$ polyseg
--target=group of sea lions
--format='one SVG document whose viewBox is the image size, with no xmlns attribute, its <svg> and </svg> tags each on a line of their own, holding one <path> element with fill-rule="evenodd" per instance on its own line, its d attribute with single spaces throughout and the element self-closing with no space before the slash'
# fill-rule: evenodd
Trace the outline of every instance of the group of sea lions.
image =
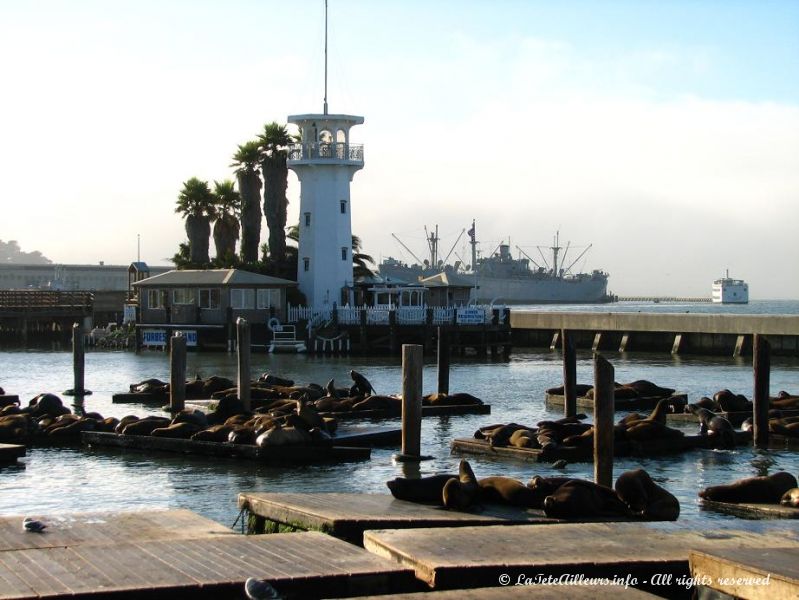
<svg viewBox="0 0 799 600">
<path fill-rule="evenodd" d="M 637 380 L 626 384 L 622 383 L 614 382 L 614 398 L 617 400 L 622 400 L 642 398 L 663 398 L 671 396 L 675 391 L 675 389 L 663 387 L 657 385 L 647 380 Z M 576 384 L 575 387 L 577 396 L 593 399 L 594 395 L 594 390 L 593 386 L 584 384 Z M 564 386 L 558 386 L 546 390 L 547 394 L 554 395 L 564 395 Z"/>
<path fill-rule="evenodd" d="M 699 497 L 706 500 L 728 503 L 754 503 L 777 504 L 794 508 L 799 508 L 799 487 L 796 479 L 791 473 L 780 471 L 767 476 L 754 477 L 738 480 L 730 484 L 709 487 L 699 492 Z"/>
<path fill-rule="evenodd" d="M 700 427 L 713 419 L 718 426 L 724 417 L 715 413 L 724 412 L 753 412 L 753 403 L 741 394 L 736 394 L 725 388 L 711 397 L 702 397 L 697 402 L 689 404 L 685 407 L 685 412 L 690 412 L 700 416 Z M 769 398 L 769 429 L 770 433 L 793 437 L 799 437 L 799 415 L 784 414 L 788 411 L 799 409 L 799 397 L 780 390 L 777 396 Z M 742 422 L 742 430 L 751 432 L 753 425 L 753 417 L 749 417 Z"/>
<path fill-rule="evenodd" d="M 680 510 L 679 500 L 669 492 L 655 483 L 645 470 L 638 469 L 620 474 L 613 490 L 586 480 L 564 477 L 533 477 L 526 485 L 513 478 L 497 476 L 478 479 L 467 461 L 461 460 L 458 475 L 446 474 L 417 479 L 397 478 L 386 483 L 393 496 L 401 500 L 437 504 L 453 510 L 465 510 L 483 503 L 496 503 L 525 508 L 542 509 L 547 517 L 563 519 L 634 518 L 645 520 L 677 520 Z"/>
<path fill-rule="evenodd" d="M 571 417 L 554 420 L 539 421 L 534 427 L 514 423 L 489 425 L 478 429 L 474 434 L 475 439 L 486 439 L 492 447 L 507 446 L 522 448 L 540 449 L 545 453 L 552 453 L 560 447 L 589 447 L 593 445 L 594 426 L 581 421 L 587 417 L 584 413 Z M 644 440 L 681 438 L 684 432 L 666 426 L 666 417 L 671 405 L 671 398 L 662 398 L 650 414 L 632 413 L 621 419 L 614 427 L 615 440 L 639 441 Z"/>
</svg>

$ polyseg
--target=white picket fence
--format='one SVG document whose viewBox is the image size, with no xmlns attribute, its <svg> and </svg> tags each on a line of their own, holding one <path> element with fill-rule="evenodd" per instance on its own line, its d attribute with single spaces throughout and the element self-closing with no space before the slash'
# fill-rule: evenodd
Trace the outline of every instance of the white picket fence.
<svg viewBox="0 0 799 600">
<path fill-rule="evenodd" d="M 428 307 L 422 306 L 389 308 L 385 307 L 355 306 L 336 307 L 336 315 L 338 322 L 343 325 L 352 325 L 361 323 L 361 315 L 365 311 L 367 325 L 388 325 L 390 321 L 390 312 L 395 312 L 395 321 L 397 325 L 418 325 L 426 323 Z M 432 325 L 445 325 L 455 323 L 459 325 L 476 325 L 490 323 L 492 318 L 494 309 L 505 307 L 489 305 L 478 305 L 465 307 L 432 307 Z M 332 309 L 316 310 L 310 307 L 288 305 L 288 323 L 296 323 L 302 320 L 311 322 L 315 326 L 330 320 L 332 316 Z M 499 310 L 499 324 L 504 324 L 506 314 L 506 310 Z"/>
</svg>

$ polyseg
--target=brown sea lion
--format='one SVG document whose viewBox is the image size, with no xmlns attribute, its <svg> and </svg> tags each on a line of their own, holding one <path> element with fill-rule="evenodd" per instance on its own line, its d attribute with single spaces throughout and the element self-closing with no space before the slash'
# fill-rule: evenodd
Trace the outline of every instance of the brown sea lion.
<svg viewBox="0 0 799 600">
<path fill-rule="evenodd" d="M 798 486 L 796 478 L 788 472 L 780 471 L 768 476 L 745 478 L 726 485 L 711 486 L 699 492 L 699 497 L 712 501 L 734 503 L 765 503 L 774 504 L 779 503 L 783 495 L 788 491 Z"/>
<path fill-rule="evenodd" d="M 258 379 L 259 382 L 272 386 L 272 385 L 276 385 L 286 387 L 290 387 L 294 385 L 294 381 L 286 378 L 284 378 L 267 373 L 263 373 Z"/>
<path fill-rule="evenodd" d="M 35 421 L 26 414 L 18 414 L 14 415 L 9 415 L 0 417 L 0 443 L 17 443 L 25 441 L 34 433 L 38 426 Z"/>
<path fill-rule="evenodd" d="M 799 508 L 799 488 L 795 487 L 795 488 L 790 489 L 783 494 L 780 500 L 780 505 L 795 508 Z"/>
<path fill-rule="evenodd" d="M 173 423 L 166 427 L 153 429 L 150 435 L 153 437 L 158 437 L 182 439 L 188 439 L 201 430 L 200 426 L 195 423 L 187 422 L 181 422 Z"/>
<path fill-rule="evenodd" d="M 227 442 L 238 445 L 251 445 L 255 444 L 256 438 L 254 430 L 250 427 L 241 425 L 233 426 L 230 432 L 229 431 Z"/>
<path fill-rule="evenodd" d="M 353 404 L 352 411 L 373 410 L 401 410 L 401 401 L 397 398 L 381 395 L 371 395 L 360 401 Z"/>
<path fill-rule="evenodd" d="M 630 424 L 624 432 L 624 438 L 629 440 L 644 441 L 655 439 L 671 439 L 685 437 L 682 431 L 669 427 L 662 423 L 655 421 L 644 420 Z"/>
<path fill-rule="evenodd" d="M 685 406 L 684 411 L 686 413 L 695 413 L 696 409 L 702 408 L 706 409 L 712 412 L 721 412 L 721 407 L 715 401 L 710 398 L 703 396 L 698 400 L 694 403 L 690 403 Z"/>
<path fill-rule="evenodd" d="M 718 405 L 721 411 L 726 412 L 743 412 L 748 410 L 752 410 L 752 403 L 747 400 L 745 396 L 735 394 L 728 389 L 724 389 L 715 393 L 713 397 L 714 402 Z"/>
<path fill-rule="evenodd" d="M 470 394 L 462 392 L 448 394 L 436 393 L 438 394 L 431 394 L 425 397 L 425 404 L 444 406 L 475 405 L 482 405 L 484 401 Z"/>
<path fill-rule="evenodd" d="M 166 395 L 167 383 L 158 379 L 150 378 L 152 379 L 147 379 L 134 384 L 129 384 L 129 391 L 132 393 L 147 393 L 161 395 Z"/>
<path fill-rule="evenodd" d="M 313 404 L 304 399 L 297 401 L 295 409 L 296 415 L 308 425 L 307 430 L 314 428 L 326 429 L 325 422 L 314 407 Z"/>
<path fill-rule="evenodd" d="M 586 395 L 588 391 L 594 387 L 592 385 L 584 384 L 575 384 L 575 392 L 578 397 Z M 555 387 L 549 388 L 546 391 L 547 394 L 554 395 L 565 395 L 565 390 L 563 385 Z"/>
<path fill-rule="evenodd" d="M 446 482 L 442 491 L 442 497 L 443 505 L 447 508 L 461 510 L 468 508 L 474 503 L 478 496 L 480 489 L 473 471 L 467 460 L 461 460 L 459 467 L 459 478 L 452 478 Z"/>
<path fill-rule="evenodd" d="M 630 509 L 618 496 L 614 490 L 585 480 L 572 479 L 559 487 L 550 495 L 544 499 L 543 506 L 546 516 L 554 518 L 570 519 L 575 518 L 580 519 L 610 517 L 627 517 L 632 516 Z"/>
<path fill-rule="evenodd" d="M 779 419 L 769 419 L 769 431 L 773 433 L 790 437 L 799 437 L 799 422 L 790 421 L 785 418 Z"/>
<path fill-rule="evenodd" d="M 354 370 L 351 370 L 349 374 L 354 383 L 354 387 L 359 395 L 366 396 L 376 393 L 372 385 L 366 377 Z"/>
<path fill-rule="evenodd" d="M 635 469 L 621 474 L 617 480 L 614 487 L 618 496 L 630 509 L 635 516 L 652 521 L 671 521 L 678 519 L 680 511 L 680 505 L 678 499 L 664 488 L 656 484 L 644 469 Z"/>
<path fill-rule="evenodd" d="M 700 435 L 707 435 L 713 442 L 713 447 L 716 448 L 720 447 L 730 449 L 736 448 L 734 429 L 729 420 L 724 417 L 715 414 L 704 408 L 697 408 L 693 412 L 699 418 L 700 424 Z"/>
<path fill-rule="evenodd" d="M 233 429 L 233 425 L 218 424 L 193 434 L 190 439 L 197 441 L 204 441 L 222 443 L 228 441 L 229 434 Z"/>
<path fill-rule="evenodd" d="M 196 425 L 199 430 L 208 426 L 207 418 L 206 414 L 199 410 L 186 409 L 173 415 L 172 424 L 183 423 L 190 423 Z"/>
<path fill-rule="evenodd" d="M 332 379 L 326 384 L 325 388 L 328 397 L 335 398 L 335 399 L 339 398 L 339 393 L 335 386 L 334 379 Z"/>
<path fill-rule="evenodd" d="M 509 423 L 484 434 L 491 447 L 499 447 L 506 446 L 514 432 L 521 430 L 529 431 L 528 427 L 514 423 Z"/>
<path fill-rule="evenodd" d="M 91 431 L 96 430 L 97 420 L 89 418 L 79 418 L 76 420 L 69 419 L 61 422 L 62 424 L 56 424 L 47 430 L 48 437 L 55 438 L 67 438 L 78 437 L 82 431 Z"/>
<path fill-rule="evenodd" d="M 537 504 L 533 508 L 543 508 L 543 502 L 545 498 L 555 492 L 560 486 L 573 479 L 568 477 L 549 477 L 535 476 L 527 483 L 527 487 L 534 492 Z"/>
<path fill-rule="evenodd" d="M 124 435 L 132 435 L 149 436 L 154 429 L 170 426 L 170 420 L 166 418 L 154 416 L 148 416 L 128 424 L 122 429 L 121 433 Z"/>
<path fill-rule="evenodd" d="M 116 433 L 121 434 L 125 427 L 131 423 L 138 421 L 140 417 L 133 415 L 127 415 L 120 419 L 114 430 Z"/>
<path fill-rule="evenodd" d="M 541 501 L 537 493 L 532 489 L 526 486 L 521 482 L 515 479 L 507 477 L 488 477 L 478 480 L 479 492 L 479 500 L 486 502 L 491 502 L 521 507 L 534 508 L 540 507 Z"/>
<path fill-rule="evenodd" d="M 441 505 L 443 501 L 443 490 L 446 483 L 451 479 L 457 478 L 457 475 L 451 474 L 442 474 L 416 479 L 398 478 L 385 482 L 394 497 L 401 500 L 424 503 L 433 503 Z"/>
<path fill-rule="evenodd" d="M 667 397 L 672 395 L 676 390 L 672 388 L 660 387 L 652 382 L 645 380 L 636 380 L 623 386 L 633 389 L 641 397 Z"/>
<path fill-rule="evenodd" d="M 293 427 L 284 427 L 278 425 L 258 436 L 254 443 L 260 447 L 269 446 L 296 445 L 307 445 L 311 443 L 312 438 L 308 431 Z"/>
<path fill-rule="evenodd" d="M 537 441 L 536 433 L 528 429 L 520 429 L 513 432 L 508 441 L 508 445 L 519 448 L 539 448 L 540 446 Z"/>
</svg>

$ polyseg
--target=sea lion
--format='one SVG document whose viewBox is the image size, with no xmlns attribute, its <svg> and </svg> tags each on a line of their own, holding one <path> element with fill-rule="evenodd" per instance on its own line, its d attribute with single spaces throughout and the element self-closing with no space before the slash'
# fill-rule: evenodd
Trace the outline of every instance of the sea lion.
<svg viewBox="0 0 799 600">
<path fill-rule="evenodd" d="M 158 437 L 182 439 L 188 439 L 201 430 L 201 427 L 195 423 L 184 421 L 180 422 L 174 422 L 166 427 L 164 427 L 153 429 L 150 435 L 153 437 Z"/>
<path fill-rule="evenodd" d="M 547 420 L 541 421 L 536 424 L 537 427 L 554 424 L 559 425 L 571 423 L 580 423 L 588 417 L 585 413 L 580 413 L 573 416 L 565 417 L 555 420 Z"/>
<path fill-rule="evenodd" d="M 48 437 L 55 438 L 65 438 L 78 437 L 82 431 L 94 431 L 98 422 L 94 419 L 88 418 L 78 418 L 77 420 L 69 419 L 53 425 L 47 432 Z"/>
<path fill-rule="evenodd" d="M 432 405 L 447 406 L 472 405 L 482 405 L 484 401 L 470 394 L 462 392 L 457 393 L 449 394 L 431 394 L 428 398 L 428 403 Z"/>
<path fill-rule="evenodd" d="M 117 434 L 121 434 L 126 426 L 130 424 L 139 420 L 139 417 L 134 415 L 127 415 L 120 419 L 114 430 Z"/>
<path fill-rule="evenodd" d="M 700 424 L 700 435 L 706 435 L 713 440 L 713 447 L 719 447 L 730 449 L 735 448 L 735 440 L 734 429 L 730 421 L 723 417 L 715 414 L 704 408 L 697 408 L 693 412 L 699 418 Z"/>
<path fill-rule="evenodd" d="M 795 487 L 785 492 L 782 496 L 780 500 L 780 505 L 795 508 L 799 508 L 799 488 Z"/>
<path fill-rule="evenodd" d="M 0 417 L 0 443 L 18 443 L 27 440 L 30 435 L 32 435 L 38 426 L 35 421 L 26 414 L 17 414 L 15 415 L 9 415 Z"/>
<path fill-rule="evenodd" d="M 462 510 L 471 506 L 477 498 L 480 489 L 473 471 L 467 460 L 461 460 L 459 467 L 459 478 L 452 478 L 446 482 L 442 491 L 442 496 L 443 504 L 446 508 Z"/>
<path fill-rule="evenodd" d="M 628 426 L 624 432 L 624 438 L 630 440 L 641 441 L 645 441 L 653 439 L 671 439 L 684 437 L 684 433 L 678 429 L 671 428 L 664 424 L 656 421 L 643 420 L 635 422 Z M 732 442 L 734 447 L 734 437 Z"/>
<path fill-rule="evenodd" d="M 224 423 L 231 416 L 247 412 L 244 407 L 243 403 L 237 398 L 226 397 L 219 400 L 215 409 L 206 416 L 208 425 L 212 425 Z"/>
<path fill-rule="evenodd" d="M 121 433 L 124 435 L 132 435 L 149 436 L 154 429 L 170 426 L 170 420 L 166 418 L 154 416 L 148 416 L 128 424 L 122 429 Z"/>
<path fill-rule="evenodd" d="M 274 386 L 274 385 L 286 387 L 290 387 L 294 385 L 294 381 L 286 378 L 284 378 L 267 373 L 263 373 L 258 379 L 258 381 L 267 385 Z"/>
<path fill-rule="evenodd" d="M 540 448 L 536 437 L 536 433 L 528 429 L 520 429 L 513 432 L 508 441 L 508 445 L 519 448 Z"/>
<path fill-rule="evenodd" d="M 253 428 L 242 425 L 234 425 L 228 435 L 227 442 L 239 445 L 254 445 L 256 438 Z"/>
<path fill-rule="evenodd" d="M 585 480 L 572 479 L 559 487 L 543 500 L 544 511 L 547 517 L 566 519 L 576 518 L 627 517 L 632 516 L 630 509 L 618 496 L 614 490 Z"/>
<path fill-rule="evenodd" d="M 479 492 L 479 500 L 486 502 L 491 502 L 521 507 L 533 508 L 537 508 L 541 506 L 541 501 L 536 491 L 526 486 L 521 482 L 515 479 L 507 477 L 488 477 L 478 480 Z"/>
<path fill-rule="evenodd" d="M 326 426 L 325 422 L 311 403 L 305 400 L 298 400 L 296 404 L 295 411 L 297 416 L 308 425 L 307 430 L 315 428 L 326 430 Z"/>
<path fill-rule="evenodd" d="M 703 408 L 709 410 L 713 412 L 720 412 L 721 410 L 720 406 L 715 401 L 708 397 L 704 396 L 698 400 L 694 403 L 690 403 L 685 406 L 684 411 L 686 413 L 695 413 L 696 409 Z"/>
<path fill-rule="evenodd" d="M 211 398 L 214 393 L 223 390 L 230 389 L 236 387 L 236 383 L 230 379 L 218 376 L 212 376 L 203 380 L 202 391 L 203 398 Z"/>
<path fill-rule="evenodd" d="M 222 443 L 227 442 L 231 431 L 233 430 L 233 426 L 225 424 L 218 424 L 193 434 L 190 439 L 197 441 L 204 441 Z"/>
<path fill-rule="evenodd" d="M 737 503 L 764 503 L 775 504 L 781 501 L 782 496 L 791 489 L 797 487 L 797 480 L 791 473 L 780 471 L 768 476 L 745 478 L 726 485 L 712 486 L 700 491 L 698 495 L 703 499 L 720 502 Z"/>
<path fill-rule="evenodd" d="M 255 443 L 258 447 L 270 446 L 293 445 L 299 445 L 310 444 L 312 437 L 307 431 L 293 427 L 284 427 L 277 425 L 256 438 Z"/>
<path fill-rule="evenodd" d="M 351 370 L 349 374 L 354 383 L 354 387 L 358 393 L 363 396 L 367 396 L 376 393 L 372 385 L 366 377 L 354 370 Z"/>
<path fill-rule="evenodd" d="M 543 508 L 543 502 L 545 498 L 555 492 L 560 486 L 573 479 L 568 477 L 549 477 L 535 476 L 525 485 L 535 493 L 535 503 L 534 508 Z"/>
<path fill-rule="evenodd" d="M 173 415 L 172 424 L 185 423 L 190 423 L 197 426 L 198 430 L 203 429 L 208 426 L 207 418 L 206 414 L 199 410 L 186 409 Z"/>
<path fill-rule="evenodd" d="M 453 474 L 442 474 L 416 479 L 398 478 L 385 482 L 394 497 L 401 500 L 423 503 L 435 503 L 441 505 L 443 501 L 443 490 L 446 483 L 451 479 L 459 477 Z"/>
<path fill-rule="evenodd" d="M 680 505 L 678 499 L 664 488 L 656 484 L 644 469 L 635 469 L 621 474 L 617 480 L 614 487 L 618 496 L 630 509 L 634 515 L 646 520 L 657 521 L 671 521 L 678 519 L 680 511 Z"/>
<path fill-rule="evenodd" d="M 673 395 L 676 389 L 661 387 L 647 380 L 637 380 L 622 386 L 635 390 L 640 397 L 667 397 Z"/>
<path fill-rule="evenodd" d="M 371 395 L 353 404 L 351 409 L 354 411 L 371 410 L 401 410 L 401 403 L 400 399 L 389 396 L 379 395 Z"/>
<path fill-rule="evenodd" d="M 748 410 L 752 410 L 752 403 L 747 400 L 745 396 L 735 394 L 728 389 L 724 389 L 715 393 L 713 397 L 714 402 L 716 403 L 723 412 L 744 412 Z"/>
<path fill-rule="evenodd" d="M 575 392 L 578 397 L 586 395 L 588 391 L 594 387 L 592 385 L 584 384 L 575 384 Z M 564 386 L 560 385 L 562 386 L 553 387 L 546 390 L 546 393 L 550 395 L 565 395 L 565 391 Z"/>
<path fill-rule="evenodd" d="M 799 437 L 799 422 L 789 420 L 785 418 L 781 418 L 779 419 L 769 419 L 769 431 L 773 433 L 790 437 Z"/>
<path fill-rule="evenodd" d="M 165 395 L 167 390 L 167 383 L 158 379 L 150 378 L 152 379 L 146 379 L 134 384 L 129 384 L 129 389 L 131 393 L 148 393 L 152 394 Z"/>
<path fill-rule="evenodd" d="M 503 425 L 493 430 L 484 433 L 484 439 L 487 439 L 491 447 L 497 447 L 506 446 L 514 432 L 521 430 L 529 431 L 528 427 L 514 423 L 508 423 L 510 424 Z"/>
<path fill-rule="evenodd" d="M 328 397 L 339 399 L 339 395 L 337 390 L 335 387 L 334 379 L 332 379 L 326 384 L 325 388 Z"/>
<path fill-rule="evenodd" d="M 55 417 L 71 412 L 67 407 L 63 406 L 62 400 L 56 395 L 49 393 L 41 393 L 30 400 L 28 406 L 21 410 L 30 414 L 35 418 L 39 418 L 47 415 Z"/>
</svg>

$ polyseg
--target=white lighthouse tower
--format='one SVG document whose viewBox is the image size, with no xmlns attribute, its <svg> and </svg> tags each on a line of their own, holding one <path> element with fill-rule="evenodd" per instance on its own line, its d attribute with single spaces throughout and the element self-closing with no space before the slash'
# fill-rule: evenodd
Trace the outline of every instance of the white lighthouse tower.
<svg viewBox="0 0 799 600">
<path fill-rule="evenodd" d="M 301 183 L 298 262 L 298 288 L 306 296 L 306 304 L 316 310 L 330 309 L 335 303 L 340 305 L 348 300 L 353 283 L 350 184 L 356 171 L 363 169 L 363 145 L 350 144 L 350 128 L 364 122 L 364 117 L 341 114 L 328 114 L 327 89 L 327 0 L 325 6 L 325 69 L 323 113 L 288 116 L 288 122 L 299 126 L 301 141 L 289 147 L 287 164 L 297 175 Z"/>
</svg>

